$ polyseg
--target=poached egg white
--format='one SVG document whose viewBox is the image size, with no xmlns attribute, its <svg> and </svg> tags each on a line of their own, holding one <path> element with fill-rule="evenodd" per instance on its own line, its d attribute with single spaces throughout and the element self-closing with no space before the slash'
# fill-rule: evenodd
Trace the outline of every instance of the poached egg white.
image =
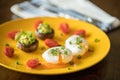
<svg viewBox="0 0 120 80">
<path fill-rule="evenodd" d="M 45 61 L 51 63 L 55 64 L 60 63 L 60 59 L 59 59 L 61 55 L 62 63 L 67 63 L 71 61 L 73 57 L 72 53 L 69 49 L 62 47 L 53 47 L 51 48 L 50 48 L 43 53 L 42 56 Z"/>
<path fill-rule="evenodd" d="M 70 50 L 71 50 L 73 55 L 81 55 L 85 54 L 85 53 L 88 49 L 88 44 L 86 40 L 82 37 L 78 35 L 73 35 L 69 37 L 65 42 L 65 47 Z"/>
</svg>

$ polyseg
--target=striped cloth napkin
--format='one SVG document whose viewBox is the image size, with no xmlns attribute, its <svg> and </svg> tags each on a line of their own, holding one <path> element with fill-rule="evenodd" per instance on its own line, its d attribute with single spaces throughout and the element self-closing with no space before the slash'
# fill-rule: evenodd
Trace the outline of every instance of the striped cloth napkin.
<svg viewBox="0 0 120 80">
<path fill-rule="evenodd" d="M 85 15 L 100 21 L 103 23 L 109 25 L 105 27 L 99 27 L 106 32 L 107 32 L 113 29 L 118 27 L 120 24 L 120 20 L 115 17 L 110 15 L 110 14 L 107 13 L 103 10 L 88 0 L 27 0 L 29 1 L 25 1 L 21 3 L 13 5 L 11 8 L 11 12 L 12 12 L 17 15 L 23 18 L 28 18 L 42 16 L 52 16 L 50 17 L 63 16 L 58 14 L 45 9 L 46 8 L 42 5 L 40 4 L 42 4 L 41 1 L 47 2 L 51 2 L 50 3 L 59 7 L 66 10 L 69 9 L 73 10 Z"/>
</svg>

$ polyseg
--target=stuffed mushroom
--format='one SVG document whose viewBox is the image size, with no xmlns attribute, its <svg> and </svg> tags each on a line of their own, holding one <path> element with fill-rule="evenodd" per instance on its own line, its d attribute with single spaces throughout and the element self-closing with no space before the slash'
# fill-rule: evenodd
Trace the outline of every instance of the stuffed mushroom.
<svg viewBox="0 0 120 80">
<path fill-rule="evenodd" d="M 38 46 L 38 41 L 33 35 L 31 32 L 22 31 L 18 33 L 17 33 L 15 37 L 15 40 L 17 40 L 17 47 L 22 50 L 26 52 L 31 52 L 36 50 Z"/>
<path fill-rule="evenodd" d="M 38 37 L 43 40 L 50 38 L 53 38 L 54 36 L 54 31 L 50 26 L 49 24 L 42 22 L 44 23 L 40 23 L 37 28 L 36 31 L 36 33 L 37 37 Z"/>
</svg>

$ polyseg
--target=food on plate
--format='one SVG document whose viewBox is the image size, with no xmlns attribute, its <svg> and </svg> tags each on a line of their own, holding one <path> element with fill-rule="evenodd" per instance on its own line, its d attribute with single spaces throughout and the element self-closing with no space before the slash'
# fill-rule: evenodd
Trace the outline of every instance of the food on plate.
<svg viewBox="0 0 120 80">
<path fill-rule="evenodd" d="M 40 24 L 44 21 L 40 20 L 37 20 L 34 24 L 34 27 L 36 31 L 37 29 L 37 28 L 39 25 Z"/>
<path fill-rule="evenodd" d="M 4 50 L 4 54 L 8 57 L 13 57 L 14 53 L 14 48 L 13 48 L 8 44 L 6 44 Z"/>
<path fill-rule="evenodd" d="M 79 63 L 79 59 L 81 59 L 81 56 L 85 54 L 88 50 L 88 44 L 85 38 L 86 38 L 86 31 L 83 29 L 70 30 L 72 29 L 72 25 L 71 27 L 71 29 L 69 24 L 65 22 L 59 24 L 58 28 L 55 28 L 56 32 L 56 34 L 55 33 L 53 28 L 47 23 L 42 21 L 43 20 L 39 20 L 34 23 L 35 32 L 36 36 L 42 40 L 37 40 L 33 34 L 31 33 L 33 32 L 25 31 L 14 31 L 8 32 L 8 37 L 12 39 L 17 41 L 17 47 L 22 50 L 26 53 L 26 52 L 30 52 L 34 51 L 42 54 L 27 54 L 31 57 L 37 57 L 33 55 L 36 55 L 40 57 L 40 61 L 39 62 L 39 58 L 35 59 L 27 59 L 26 64 L 29 68 L 35 68 L 40 64 L 39 68 L 44 69 L 60 68 L 67 67 L 71 65 L 75 66 L 76 65 Z M 8 45 L 9 46 L 5 46 L 4 52 L 6 56 L 11 57 L 14 55 L 14 49 Z M 58 34 L 65 34 L 65 35 L 59 38 L 59 36 Z M 40 43 L 40 48 L 38 48 L 38 44 Z M 60 43 L 64 46 L 60 46 L 59 44 Z M 58 33 L 56 29 L 60 30 L 58 31 Z M 58 35 L 58 36 L 53 37 L 55 36 L 54 35 Z M 19 64 L 18 60 L 17 63 L 18 64 Z M 34 50 L 38 49 L 37 50 L 37 51 Z M 17 54 L 19 55 L 20 54 L 16 53 Z M 74 35 L 71 35 L 72 34 Z"/>
<path fill-rule="evenodd" d="M 54 31 L 50 26 L 48 23 L 42 22 L 38 25 L 38 26 L 36 30 L 36 34 L 40 39 L 44 40 L 48 38 L 53 38 L 54 36 Z"/>
<path fill-rule="evenodd" d="M 48 47 L 55 47 L 59 45 L 58 42 L 52 39 L 47 39 L 46 38 L 45 43 Z"/>
<path fill-rule="evenodd" d="M 31 59 L 29 60 L 28 60 L 26 64 L 27 64 L 27 66 L 31 68 L 35 68 L 40 64 L 38 59 Z"/>
<path fill-rule="evenodd" d="M 68 23 L 61 23 L 60 25 L 60 29 L 64 34 L 68 34 L 70 32 L 70 28 Z"/>
<path fill-rule="evenodd" d="M 70 62 L 73 58 L 72 52 L 68 49 L 64 47 L 59 47 L 61 46 L 58 47 L 54 47 L 50 48 L 43 53 L 42 56 L 45 61 L 49 63 L 56 64 L 62 63 L 65 64 Z"/>
<path fill-rule="evenodd" d="M 26 52 L 31 52 L 37 49 L 38 45 L 38 41 L 33 35 L 31 32 L 24 31 L 20 31 L 22 32 L 17 33 L 15 37 L 15 39 L 18 43 L 17 42 L 17 47 Z"/>
<path fill-rule="evenodd" d="M 20 31 L 10 31 L 12 32 L 8 32 L 8 37 L 14 40 L 15 39 L 15 35 Z"/>
<path fill-rule="evenodd" d="M 86 35 L 86 31 L 82 29 L 78 30 L 77 30 L 72 34 L 77 35 L 81 35 L 83 37 L 87 36 Z"/>
<path fill-rule="evenodd" d="M 88 44 L 86 40 L 84 40 L 86 39 L 78 35 L 73 35 L 69 37 L 65 42 L 65 47 L 71 50 L 74 56 L 75 55 L 82 55 L 86 53 L 88 49 Z"/>
</svg>

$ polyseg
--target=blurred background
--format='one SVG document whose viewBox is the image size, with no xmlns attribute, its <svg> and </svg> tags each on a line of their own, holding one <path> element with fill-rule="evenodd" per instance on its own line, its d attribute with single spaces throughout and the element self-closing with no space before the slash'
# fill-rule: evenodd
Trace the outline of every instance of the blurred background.
<svg viewBox="0 0 120 80">
<path fill-rule="evenodd" d="M 107 32 L 119 26 L 120 24 L 120 20 L 119 22 L 120 17 L 119 12 L 120 14 L 120 1 L 118 0 L 101 0 L 103 1 L 95 0 L 9 0 L 11 1 L 5 0 L 1 0 L 0 5 L 0 23 L 2 23 L 12 19 L 25 18 L 35 17 L 42 16 L 52 16 L 52 17 L 56 16 L 60 16 L 68 18 L 77 18 L 85 21 L 94 24 L 99 27 L 103 30 Z M 72 13 L 71 11 L 72 9 Z M 97 20 L 97 24 L 96 22 Z M 110 27 L 111 26 L 113 27 Z"/>
<path fill-rule="evenodd" d="M 15 4 L 18 3 L 25 1 L 26 0 L 0 0 L 0 23 L 2 23 L 6 21 L 11 20 L 13 14 L 12 13 L 10 10 L 10 7 Z"/>
<path fill-rule="evenodd" d="M 96 5 L 100 7 L 100 8 L 104 10 L 108 13 L 113 16 L 115 16 L 120 19 L 120 14 L 119 16 L 120 8 L 120 1 L 118 0 L 113 0 L 115 1 L 111 0 L 89 0 L 92 2 Z M 5 22 L 3 21 L 7 21 L 11 19 L 11 17 L 7 17 L 11 15 L 12 16 L 13 15 L 11 11 L 10 12 L 10 7 L 14 5 L 15 4 L 21 3 L 22 2 L 27 0 L 0 0 L 0 11 L 1 9 L 0 14 L 0 23 Z M 6 16 L 6 18 L 3 17 Z M 119 11 L 118 9 L 119 7 Z"/>
</svg>

